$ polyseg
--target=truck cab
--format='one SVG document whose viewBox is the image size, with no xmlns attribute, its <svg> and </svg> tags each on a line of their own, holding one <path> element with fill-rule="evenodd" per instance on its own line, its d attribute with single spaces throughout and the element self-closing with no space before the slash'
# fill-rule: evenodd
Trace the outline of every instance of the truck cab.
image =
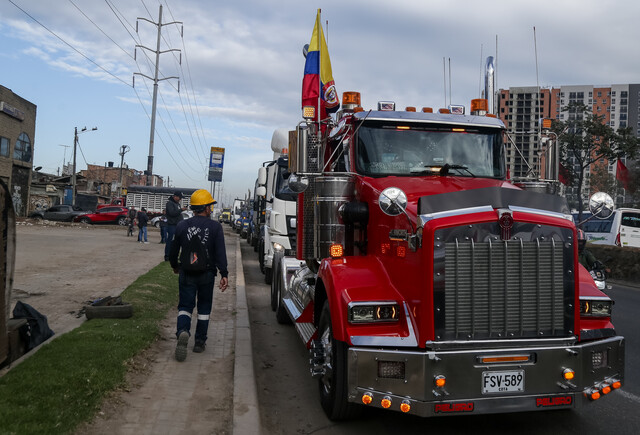
<svg viewBox="0 0 640 435">
<path fill-rule="evenodd" d="M 296 256 L 277 256 L 272 287 L 272 306 L 280 323 L 291 322 L 309 350 L 312 374 L 318 378 L 321 404 L 331 420 L 349 419 L 365 406 L 425 416 L 510 412 L 579 407 L 621 387 L 624 379 L 624 338 L 617 335 L 611 321 L 612 300 L 597 289 L 589 274 L 578 263 L 577 232 L 565 200 L 559 196 L 524 190 L 509 182 L 505 165 L 504 124 L 486 113 L 486 102 L 475 100 L 471 115 L 456 114 L 449 110 L 397 110 L 389 103 L 379 104 L 379 110 L 363 111 L 355 95 L 346 95 L 335 123 L 324 125 L 308 120 L 299 124 L 289 185 L 298 193 Z"/>
<path fill-rule="evenodd" d="M 296 205 L 297 195 L 289 187 L 288 155 L 284 151 L 288 150 L 289 134 L 288 129 L 279 129 L 274 132 L 272 139 L 272 147 L 275 159 L 259 170 L 259 179 L 264 180 L 264 188 L 259 191 L 264 194 L 258 197 L 264 200 L 264 223 L 258 244 L 258 253 L 260 266 L 265 275 L 265 283 L 270 284 L 272 280 L 273 266 L 273 259 L 276 252 L 280 252 L 284 255 L 293 255 L 295 251 L 296 227 Z"/>
</svg>

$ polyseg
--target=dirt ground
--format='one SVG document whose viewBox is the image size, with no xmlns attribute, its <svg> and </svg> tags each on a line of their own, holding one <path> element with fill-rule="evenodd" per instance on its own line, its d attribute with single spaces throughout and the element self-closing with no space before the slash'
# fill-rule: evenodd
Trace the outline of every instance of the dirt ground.
<svg viewBox="0 0 640 435">
<path fill-rule="evenodd" d="M 117 296 L 138 277 L 164 260 L 164 244 L 159 244 L 160 238 L 159 230 L 149 227 L 149 244 L 139 244 L 136 237 L 127 237 L 125 227 L 110 225 L 99 226 L 78 224 L 40 223 L 27 219 L 17 224 L 16 258 L 11 310 L 18 300 L 30 305 L 47 317 L 50 328 L 58 335 L 75 328 L 85 320 L 83 308 L 88 302 L 107 296 Z"/>
</svg>

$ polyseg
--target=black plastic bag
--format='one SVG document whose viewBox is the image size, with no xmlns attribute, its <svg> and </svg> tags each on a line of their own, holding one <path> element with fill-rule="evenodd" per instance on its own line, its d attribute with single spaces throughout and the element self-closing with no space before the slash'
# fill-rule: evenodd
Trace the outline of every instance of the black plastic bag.
<svg viewBox="0 0 640 435">
<path fill-rule="evenodd" d="M 54 335 L 54 332 L 49 328 L 48 324 L 47 317 L 39 312 L 28 304 L 18 301 L 15 306 L 13 312 L 13 318 L 22 318 L 27 320 L 27 325 L 23 326 L 20 331 L 21 335 L 26 347 L 26 350 L 29 351 L 45 341 Z"/>
</svg>

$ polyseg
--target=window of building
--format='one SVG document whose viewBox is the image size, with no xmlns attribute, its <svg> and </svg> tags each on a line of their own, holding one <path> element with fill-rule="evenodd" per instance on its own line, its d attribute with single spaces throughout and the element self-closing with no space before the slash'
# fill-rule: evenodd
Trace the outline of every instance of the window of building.
<svg viewBox="0 0 640 435">
<path fill-rule="evenodd" d="M 628 92 L 626 91 L 621 91 L 620 96 L 622 98 L 627 98 L 628 96 Z"/>
<path fill-rule="evenodd" d="M 577 94 L 577 98 L 580 99 L 584 99 L 584 92 L 578 92 Z"/>
<path fill-rule="evenodd" d="M 620 121 L 620 123 L 619 127 L 622 128 L 626 128 L 627 124 L 626 121 Z"/>
<path fill-rule="evenodd" d="M 613 98 L 611 99 L 611 103 L 615 105 L 616 104 L 616 100 L 617 99 Z"/>
<path fill-rule="evenodd" d="M 10 143 L 9 139 L 4 137 L 0 137 L 0 156 L 8 157 L 9 155 Z"/>
<path fill-rule="evenodd" d="M 601 97 L 602 96 L 602 92 L 600 91 L 598 91 L 597 94 L 598 97 Z M 639 94 L 640 96 L 640 91 Z"/>
<path fill-rule="evenodd" d="M 27 162 L 31 161 L 31 143 L 29 138 L 27 134 L 23 132 L 19 135 L 18 139 L 15 144 L 14 155 L 14 159 L 21 160 Z"/>
<path fill-rule="evenodd" d="M 593 96 L 593 92 L 591 90 L 588 94 L 589 97 L 592 97 Z"/>
<path fill-rule="evenodd" d="M 608 94 L 608 96 L 616 96 L 616 91 L 609 91 Z"/>
</svg>

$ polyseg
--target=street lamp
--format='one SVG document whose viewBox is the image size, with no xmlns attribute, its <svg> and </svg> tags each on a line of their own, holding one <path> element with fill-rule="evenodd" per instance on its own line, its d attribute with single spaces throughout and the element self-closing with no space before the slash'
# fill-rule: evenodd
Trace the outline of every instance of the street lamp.
<svg viewBox="0 0 640 435">
<path fill-rule="evenodd" d="M 75 127 L 74 136 L 73 160 L 72 183 L 72 205 L 76 206 L 76 153 L 78 141 L 78 135 L 87 131 L 94 131 L 97 130 L 97 127 L 93 127 L 92 129 L 88 130 L 87 127 L 82 128 L 79 133 L 77 127 Z"/>
</svg>

